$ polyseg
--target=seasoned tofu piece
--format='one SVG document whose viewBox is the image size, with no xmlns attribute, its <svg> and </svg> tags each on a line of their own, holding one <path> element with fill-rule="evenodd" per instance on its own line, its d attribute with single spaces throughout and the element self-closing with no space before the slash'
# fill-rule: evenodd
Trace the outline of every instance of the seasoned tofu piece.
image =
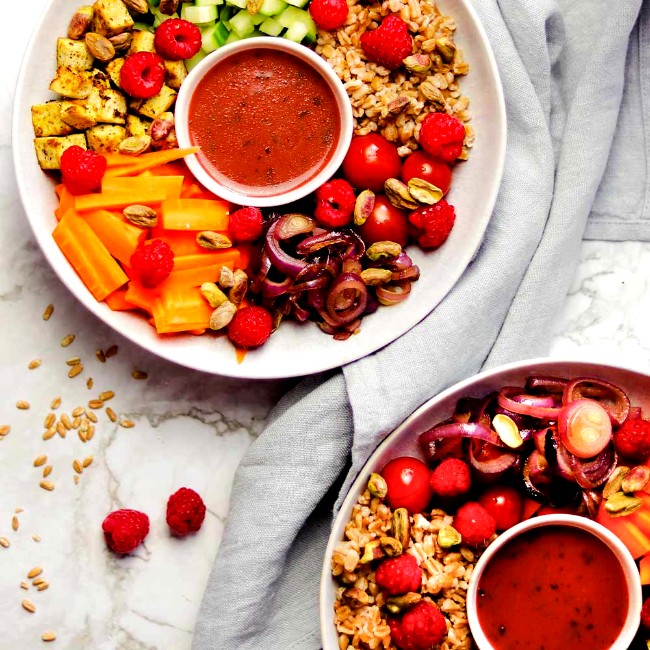
<svg viewBox="0 0 650 650">
<path fill-rule="evenodd" d="M 57 41 L 57 66 L 79 71 L 90 70 L 93 66 L 94 59 L 88 50 L 83 40 L 77 40 L 61 37 Z"/>
<path fill-rule="evenodd" d="M 165 60 L 164 63 L 166 74 L 166 83 L 171 89 L 179 90 L 188 73 L 185 64 L 184 60 L 172 61 Z"/>
<path fill-rule="evenodd" d="M 88 143 L 88 147 L 93 150 L 100 153 L 110 153 L 118 151 L 119 144 L 126 138 L 126 130 L 123 126 L 108 124 L 99 124 L 86 131 Z"/>
<path fill-rule="evenodd" d="M 121 69 L 125 62 L 125 58 L 121 57 L 120 58 L 116 58 L 109 62 L 106 67 L 106 71 L 109 75 L 110 79 L 117 88 L 120 88 L 120 73 Z"/>
<path fill-rule="evenodd" d="M 135 115 L 129 114 L 126 117 L 126 131 L 128 137 L 137 136 L 137 137 L 147 135 L 150 123 L 151 122 Z"/>
<path fill-rule="evenodd" d="M 60 158 L 64 151 L 71 146 L 76 145 L 81 146 L 83 149 L 87 149 L 86 138 L 82 132 L 81 134 L 73 134 L 63 137 L 38 137 L 34 139 L 34 143 L 38 162 L 41 168 L 45 170 L 49 170 L 60 169 Z"/>
<path fill-rule="evenodd" d="M 100 90 L 109 89 L 111 80 L 108 74 L 102 70 L 95 68 L 90 71 L 84 73 L 87 77 L 94 89 Z"/>
<path fill-rule="evenodd" d="M 177 94 L 175 90 L 165 85 L 164 85 L 159 93 L 149 98 L 142 103 L 136 102 L 134 106 L 135 111 L 140 115 L 154 119 L 161 113 L 169 110 L 174 103 Z"/>
<path fill-rule="evenodd" d="M 132 29 L 134 22 L 126 6 L 122 0 L 97 0 L 93 6 L 94 14 L 92 26 L 94 31 L 107 37 L 114 36 L 128 30 Z"/>
<path fill-rule="evenodd" d="M 66 136 L 73 132 L 74 128 L 61 119 L 61 101 L 53 101 L 43 104 L 35 105 L 31 107 L 32 121 L 35 137 L 59 136 Z"/>
<path fill-rule="evenodd" d="M 129 53 L 144 51 L 149 52 L 156 52 L 154 45 L 154 33 L 147 30 L 134 30 L 132 33 L 133 38 L 129 49 Z"/>
<path fill-rule="evenodd" d="M 56 75 L 50 84 L 49 89 L 54 92 L 65 97 L 76 99 L 84 99 L 89 96 L 93 88 L 92 84 L 87 76 L 80 71 L 61 66 L 57 68 Z"/>
<path fill-rule="evenodd" d="M 62 102 L 61 111 L 61 119 L 68 124 L 79 130 L 85 130 L 97 124 L 100 107 L 100 103 L 99 91 L 94 90 L 87 98 L 78 100 L 70 100 Z"/>
<path fill-rule="evenodd" d="M 99 92 L 100 104 L 97 121 L 102 123 L 117 124 L 125 124 L 127 111 L 127 107 L 126 100 L 123 94 L 116 90 L 108 89 Z"/>
</svg>

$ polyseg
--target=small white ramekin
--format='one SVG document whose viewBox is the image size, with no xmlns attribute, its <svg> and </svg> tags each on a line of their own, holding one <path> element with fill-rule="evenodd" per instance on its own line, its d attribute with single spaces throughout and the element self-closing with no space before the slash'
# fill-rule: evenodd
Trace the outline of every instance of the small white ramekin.
<svg viewBox="0 0 650 650">
<path fill-rule="evenodd" d="M 195 154 L 184 158 L 190 170 L 199 182 L 216 195 L 235 204 L 262 207 L 282 205 L 298 200 L 308 195 L 333 176 L 342 163 L 349 147 L 353 131 L 353 121 L 352 108 L 346 91 L 333 69 L 319 56 L 307 47 L 282 38 L 262 37 L 255 37 L 235 42 L 217 49 L 198 64 L 189 74 L 182 85 L 176 101 L 175 112 L 175 126 L 179 147 L 192 147 L 189 132 L 189 110 L 192 97 L 197 86 L 208 72 L 221 61 L 234 54 L 250 50 L 269 49 L 283 52 L 292 55 L 308 64 L 322 76 L 332 90 L 336 99 L 341 122 L 337 146 L 328 164 L 312 179 L 280 193 L 261 196 L 251 196 L 224 186 L 207 171 Z"/>
<path fill-rule="evenodd" d="M 478 561 L 472 574 L 468 589 L 466 603 L 468 620 L 472 636 L 479 650 L 495 650 L 481 628 L 477 614 L 477 606 L 478 584 L 485 569 L 491 560 L 510 540 L 532 529 L 547 526 L 562 526 L 578 528 L 595 536 L 611 549 L 619 561 L 624 573 L 629 595 L 629 604 L 627 616 L 620 634 L 609 650 L 627 650 L 636 634 L 639 625 L 642 602 L 642 593 L 639 575 L 634 559 L 622 542 L 612 533 L 599 523 L 582 516 L 557 514 L 535 517 L 520 523 L 506 531 L 490 544 Z M 604 590 L 603 597 L 607 597 Z"/>
</svg>

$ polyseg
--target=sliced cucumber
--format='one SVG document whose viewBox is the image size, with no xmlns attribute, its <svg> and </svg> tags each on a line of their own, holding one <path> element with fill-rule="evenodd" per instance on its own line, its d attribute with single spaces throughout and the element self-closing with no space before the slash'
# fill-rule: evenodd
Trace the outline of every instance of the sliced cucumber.
<svg viewBox="0 0 650 650">
<path fill-rule="evenodd" d="M 195 56 L 185 61 L 185 64 L 188 72 L 189 72 L 208 55 L 201 50 L 195 55 Z"/>
<path fill-rule="evenodd" d="M 282 12 L 287 6 L 287 2 L 284 0 L 263 0 L 259 13 L 268 16 L 274 16 Z"/>
<path fill-rule="evenodd" d="M 224 44 L 229 34 L 229 30 L 223 22 L 218 22 L 202 31 L 202 50 L 206 53 L 210 53 L 217 49 Z"/>
<path fill-rule="evenodd" d="M 236 33 L 239 38 L 243 38 L 251 34 L 255 29 L 255 23 L 252 15 L 247 10 L 243 9 L 230 19 L 229 22 L 230 29 Z"/>
<path fill-rule="evenodd" d="M 170 15 L 162 14 L 158 8 L 151 8 L 151 12 L 154 17 L 153 26 L 157 27 L 163 22 L 168 19 L 173 18 L 177 19 L 180 16 L 176 13 Z"/>
<path fill-rule="evenodd" d="M 285 0 L 288 4 L 298 8 L 304 8 L 307 4 L 309 0 Z"/>
<path fill-rule="evenodd" d="M 219 20 L 228 26 L 228 22 L 229 20 L 235 12 L 235 7 L 226 4 L 219 10 Z"/>
<path fill-rule="evenodd" d="M 281 14 L 275 17 L 282 26 L 287 28 L 287 32 L 283 36 L 288 39 L 298 43 L 303 40 L 314 41 L 316 40 L 317 29 L 315 24 L 308 11 L 291 6 L 288 6 Z"/>
<path fill-rule="evenodd" d="M 259 26 L 260 32 L 269 36 L 275 37 L 279 36 L 284 28 L 275 18 L 271 17 L 267 17 Z"/>
<path fill-rule="evenodd" d="M 208 25 L 215 22 L 217 19 L 218 14 L 217 7 L 214 5 L 199 6 L 183 4 L 180 17 L 196 25 Z"/>
<path fill-rule="evenodd" d="M 236 7 L 240 9 L 246 9 L 247 5 L 247 0 L 226 0 L 226 4 L 229 5 Z"/>
<path fill-rule="evenodd" d="M 224 3 L 224 0 L 194 0 L 194 5 L 198 7 L 205 6 L 220 5 Z"/>
<path fill-rule="evenodd" d="M 228 37 L 225 42 L 226 45 L 235 42 L 242 40 L 234 31 L 231 31 Z"/>
</svg>

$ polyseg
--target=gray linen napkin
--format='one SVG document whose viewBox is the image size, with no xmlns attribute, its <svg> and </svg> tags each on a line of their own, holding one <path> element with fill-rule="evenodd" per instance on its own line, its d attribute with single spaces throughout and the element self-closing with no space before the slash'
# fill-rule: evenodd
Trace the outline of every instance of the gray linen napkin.
<svg viewBox="0 0 650 650">
<path fill-rule="evenodd" d="M 278 404 L 266 429 L 247 454 L 236 475 L 227 527 L 202 605 L 194 639 L 195 650 L 310 650 L 320 647 L 318 612 L 318 581 L 336 493 L 348 485 L 379 441 L 426 399 L 486 366 L 542 354 L 547 350 L 550 320 L 564 299 L 578 260 L 580 244 L 590 211 L 607 166 L 623 96 L 628 41 L 634 28 L 626 81 L 637 85 L 636 94 L 627 89 L 620 121 L 631 119 L 623 113 L 640 109 L 645 88 L 640 80 L 638 46 L 640 25 L 649 12 L 647 4 L 639 19 L 642 0 L 473 0 L 496 54 L 505 93 L 509 126 L 505 172 L 495 210 L 480 251 L 450 294 L 425 320 L 388 347 L 341 370 L 305 380 Z M 627 153 L 644 162 L 642 115 L 626 129 Z M 638 211 L 634 230 L 624 225 L 620 232 L 608 221 L 609 236 L 647 236 L 650 230 Z M 609 172 L 607 198 L 616 214 L 617 179 Z M 645 183 L 624 185 L 624 192 L 637 191 L 636 202 L 641 205 Z"/>
</svg>

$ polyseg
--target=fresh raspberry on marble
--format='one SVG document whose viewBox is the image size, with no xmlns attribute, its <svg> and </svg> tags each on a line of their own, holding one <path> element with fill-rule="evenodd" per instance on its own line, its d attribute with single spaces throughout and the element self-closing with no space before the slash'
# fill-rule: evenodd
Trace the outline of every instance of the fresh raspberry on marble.
<svg viewBox="0 0 650 650">
<path fill-rule="evenodd" d="M 471 546 L 477 547 L 486 544 L 496 531 L 496 521 L 483 506 L 476 502 L 467 502 L 459 508 L 454 518 L 453 525 L 462 537 L 462 543 Z"/>
<path fill-rule="evenodd" d="M 448 163 L 455 161 L 461 154 L 466 132 L 463 123 L 455 117 L 442 113 L 432 112 L 427 114 L 422 123 L 418 140 L 423 149 L 432 156 Z"/>
<path fill-rule="evenodd" d="M 179 536 L 184 536 L 192 532 L 198 531 L 201 527 L 205 517 L 206 511 L 206 507 L 202 499 L 198 493 L 190 488 L 182 487 L 170 497 L 167 504 L 166 517 L 166 521 L 173 533 Z"/>
<path fill-rule="evenodd" d="M 422 600 L 409 610 L 400 618 L 389 618 L 388 622 L 391 632 L 391 639 L 395 646 L 401 650 L 431 650 L 442 642 L 447 633 L 446 619 L 434 604 L 428 600 Z"/>
<path fill-rule="evenodd" d="M 371 61 L 391 70 L 395 69 L 401 66 L 404 59 L 412 53 L 413 45 L 413 40 L 408 30 L 407 24 L 397 15 L 388 15 L 376 29 L 364 32 L 360 40 L 361 46 L 366 57 Z"/>
<path fill-rule="evenodd" d="M 346 0 L 311 0 L 309 7 L 309 13 L 319 29 L 327 31 L 332 31 L 338 29 L 344 25 L 348 14 L 348 6 Z"/>
<path fill-rule="evenodd" d="M 318 222 L 324 227 L 333 229 L 346 226 L 351 222 L 356 200 L 353 188 L 345 179 L 335 179 L 325 183 L 317 189 L 315 193 L 316 199 L 316 206 L 314 215 Z"/>
<path fill-rule="evenodd" d="M 421 585 L 422 572 L 415 557 L 404 552 L 402 555 L 384 560 L 379 566 L 375 573 L 375 583 L 390 595 L 398 595 L 419 590 Z"/>
<path fill-rule="evenodd" d="M 76 144 L 67 148 L 61 156 L 60 165 L 63 182 L 70 193 L 77 195 L 91 192 L 100 189 L 103 177 L 107 167 L 107 161 L 105 157 L 93 151 L 86 150 Z"/>
<path fill-rule="evenodd" d="M 103 522 L 102 526 L 106 542 L 110 549 L 119 554 L 126 554 L 132 551 L 142 543 L 149 531 L 149 519 L 147 515 L 139 511 L 130 509 L 120 509 L 109 514 Z"/>
</svg>

